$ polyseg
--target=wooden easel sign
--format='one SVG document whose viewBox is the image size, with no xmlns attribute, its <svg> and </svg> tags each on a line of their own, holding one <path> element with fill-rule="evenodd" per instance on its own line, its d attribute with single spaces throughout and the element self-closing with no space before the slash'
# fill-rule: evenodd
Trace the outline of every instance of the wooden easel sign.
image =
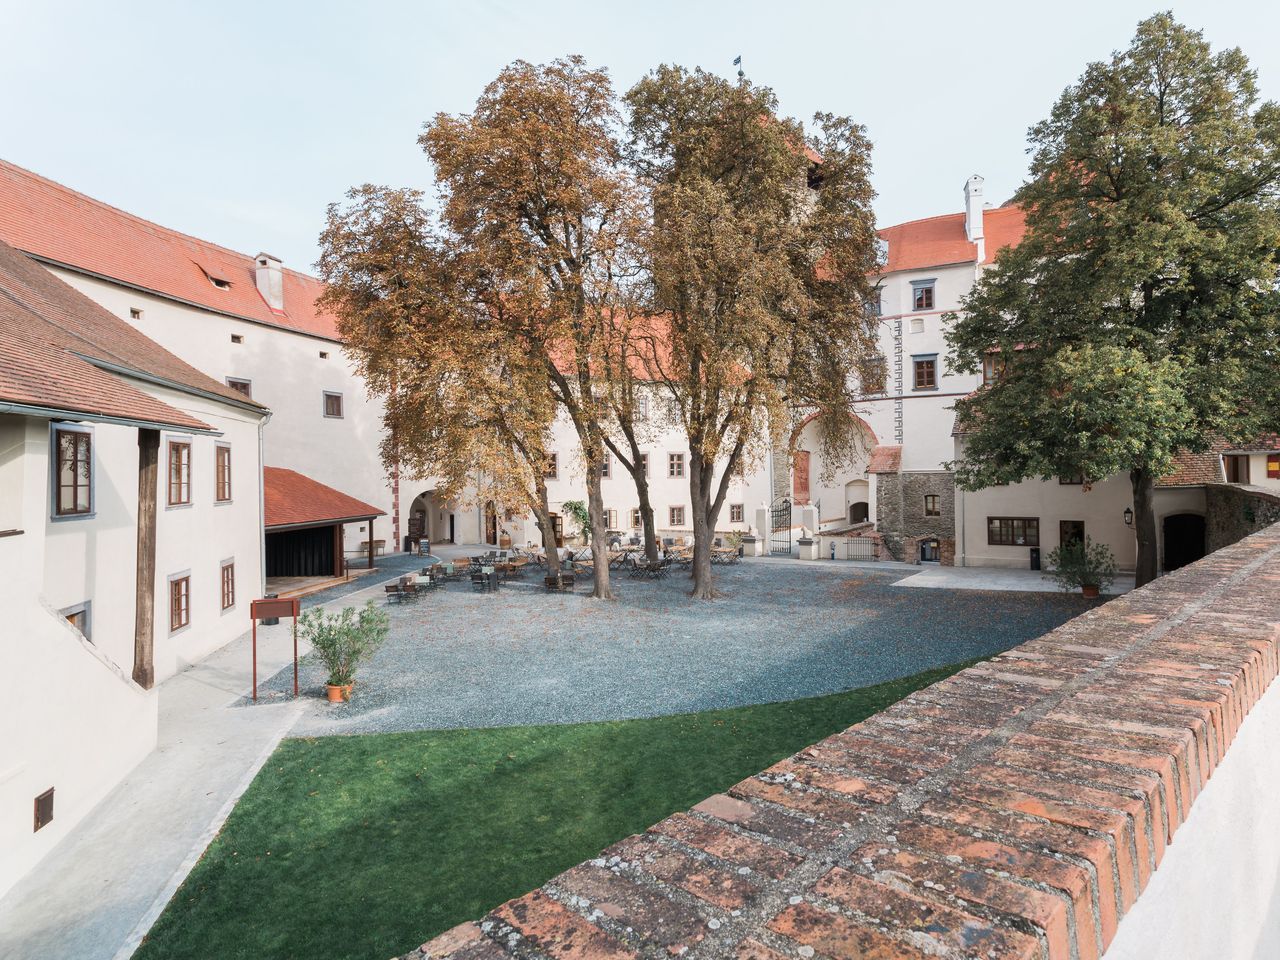
<svg viewBox="0 0 1280 960">
<path fill-rule="evenodd" d="M 283 617 L 293 617 L 293 643 L 294 697 L 299 695 L 297 621 L 300 611 L 300 602 L 297 597 L 287 599 L 261 599 L 251 601 L 250 615 L 252 622 L 252 649 L 253 701 L 257 701 L 257 627 L 260 620 Z"/>
</svg>

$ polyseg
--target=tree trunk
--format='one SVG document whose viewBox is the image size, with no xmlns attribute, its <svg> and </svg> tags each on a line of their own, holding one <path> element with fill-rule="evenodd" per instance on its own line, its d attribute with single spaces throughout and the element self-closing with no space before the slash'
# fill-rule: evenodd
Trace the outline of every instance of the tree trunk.
<svg viewBox="0 0 1280 960">
<path fill-rule="evenodd" d="M 639 474 L 639 468 L 634 475 L 638 497 L 643 536 L 644 550 L 646 558 L 651 562 L 659 562 L 659 555 L 656 534 L 656 527 L 653 510 L 649 496 L 648 479 Z"/>
<path fill-rule="evenodd" d="M 554 526 L 550 515 L 548 494 L 545 483 L 539 480 L 537 484 L 537 495 L 532 504 L 541 534 L 545 554 L 547 558 L 547 572 L 549 576 L 560 576 L 560 561 L 556 542 Z"/>
<path fill-rule="evenodd" d="M 601 458 L 594 458 L 587 468 L 588 506 L 590 526 L 594 581 L 592 596 L 599 599 L 613 599 L 609 579 L 607 527 L 601 487 Z"/>
<path fill-rule="evenodd" d="M 691 455 L 690 472 L 690 488 L 694 535 L 694 550 L 691 574 L 694 581 L 691 596 L 696 599 L 714 599 L 717 595 L 714 585 L 711 561 L 711 550 L 719 504 L 713 504 L 710 496 L 713 468 L 705 463 L 700 455 Z"/>
<path fill-rule="evenodd" d="M 1135 585 L 1140 587 L 1156 579 L 1157 573 L 1157 542 L 1154 503 L 1154 477 L 1148 469 L 1140 468 L 1131 471 L 1134 517 L 1137 546 L 1135 570 Z"/>
</svg>

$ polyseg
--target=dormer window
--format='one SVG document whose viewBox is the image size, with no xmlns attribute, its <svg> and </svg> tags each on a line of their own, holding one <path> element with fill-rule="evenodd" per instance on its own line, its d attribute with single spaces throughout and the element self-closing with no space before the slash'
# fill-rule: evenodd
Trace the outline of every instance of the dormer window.
<svg viewBox="0 0 1280 960">
<path fill-rule="evenodd" d="M 221 278 L 210 276 L 209 278 L 211 283 L 217 288 L 223 290 L 229 290 L 231 287 L 231 282 Z"/>
</svg>

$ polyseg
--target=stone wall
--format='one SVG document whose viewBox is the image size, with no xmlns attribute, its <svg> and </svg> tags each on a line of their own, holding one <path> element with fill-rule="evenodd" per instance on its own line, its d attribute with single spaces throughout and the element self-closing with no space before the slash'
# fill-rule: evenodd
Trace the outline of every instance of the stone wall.
<svg viewBox="0 0 1280 960">
<path fill-rule="evenodd" d="M 426 942 L 407 957 L 470 960 L 672 957 L 765 960 L 801 957 L 1097 959 L 1107 952 L 1135 904 L 1156 903 L 1175 869 L 1212 873 L 1209 884 L 1251 889 L 1264 904 L 1277 896 L 1274 862 L 1225 855 L 1222 843 L 1184 867 L 1160 868 L 1183 829 L 1194 839 L 1204 821 L 1198 802 L 1256 703 L 1280 695 L 1271 685 L 1280 668 L 1280 526 L 1275 526 L 1086 613 L 1044 636 L 966 669 L 634 836 L 548 881 L 543 887 Z M 1199 899 L 1174 896 L 1166 908 L 1193 920 L 1233 960 L 1259 956 L 1247 946 L 1265 941 L 1266 909 L 1203 909 Z M 1280 837 L 1280 819 L 1243 817 L 1254 796 L 1236 794 L 1243 816 L 1221 820 L 1237 841 L 1255 840 L 1270 850 Z M 1275 774 L 1280 756 L 1273 750 L 1248 754 Z"/>
<path fill-rule="evenodd" d="M 1206 488 L 1206 551 L 1211 552 L 1232 544 L 1269 525 L 1280 522 L 1280 497 L 1269 491 L 1256 487 L 1225 484 L 1208 484 Z"/>
<path fill-rule="evenodd" d="M 939 541 L 942 562 L 947 565 L 954 563 L 955 545 L 955 492 L 954 475 L 948 471 L 914 471 L 876 474 L 876 496 L 877 530 L 888 537 L 890 543 L 900 544 L 895 553 L 895 559 L 919 563 L 919 545 L 922 540 L 935 539 Z M 924 498 L 928 495 L 938 495 L 940 516 L 928 517 L 924 515 Z"/>
</svg>

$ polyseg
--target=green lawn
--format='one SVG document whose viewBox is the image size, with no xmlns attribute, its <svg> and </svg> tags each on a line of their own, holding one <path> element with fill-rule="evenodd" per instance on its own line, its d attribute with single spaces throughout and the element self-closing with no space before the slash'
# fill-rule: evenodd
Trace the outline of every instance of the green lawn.
<svg viewBox="0 0 1280 960">
<path fill-rule="evenodd" d="M 284 741 L 264 767 L 136 954 L 139 960 L 324 957 L 377 960 L 406 952 L 429 937 L 525 892 L 612 843 L 720 790 L 823 737 L 836 732 L 966 665 L 959 664 L 888 683 L 814 699 L 654 719 L 572 725 L 388 734 Z"/>
</svg>

